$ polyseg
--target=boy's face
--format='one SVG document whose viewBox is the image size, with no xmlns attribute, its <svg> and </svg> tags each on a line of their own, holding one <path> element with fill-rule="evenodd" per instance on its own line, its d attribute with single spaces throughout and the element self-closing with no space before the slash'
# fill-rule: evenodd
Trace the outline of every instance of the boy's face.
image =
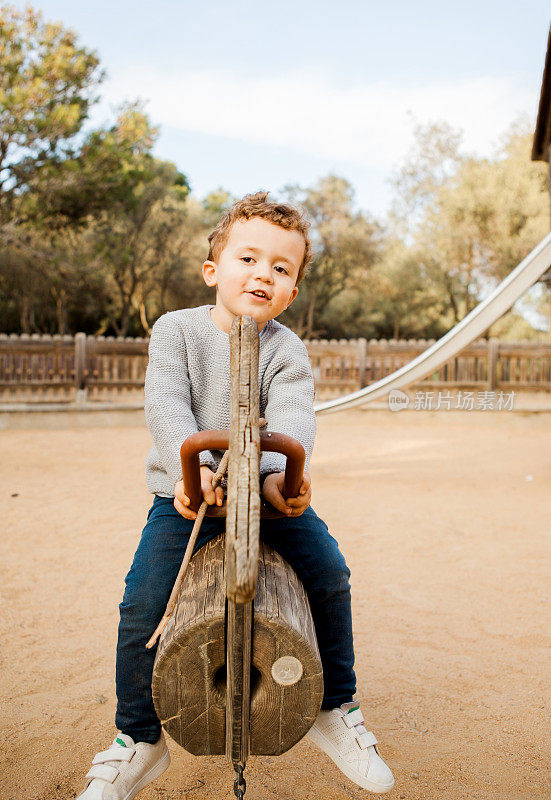
<svg viewBox="0 0 551 800">
<path fill-rule="evenodd" d="M 249 315 L 254 319 L 260 331 L 268 320 L 276 317 L 290 305 L 298 293 L 298 289 L 295 285 L 305 249 L 304 239 L 299 232 L 282 228 L 262 218 L 236 221 L 230 229 L 228 240 L 216 262 L 206 261 L 203 266 L 203 277 L 208 286 L 217 286 L 216 305 L 212 315 L 217 326 L 229 333 L 234 317 L 241 315 Z M 255 295 L 255 291 L 263 296 Z"/>
</svg>

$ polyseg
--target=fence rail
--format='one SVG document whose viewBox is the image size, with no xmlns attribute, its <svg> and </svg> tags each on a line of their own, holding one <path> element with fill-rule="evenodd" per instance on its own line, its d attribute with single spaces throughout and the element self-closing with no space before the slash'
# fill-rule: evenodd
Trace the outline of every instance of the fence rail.
<svg viewBox="0 0 551 800">
<path fill-rule="evenodd" d="M 76 400 L 101 401 L 141 400 L 142 396 L 147 362 L 148 339 L 130 338 L 94 337 L 79 333 L 74 336 L 0 335 L 0 402 L 72 402 Z M 475 341 L 416 386 L 425 388 L 551 391 L 551 344 L 526 342 L 510 343 L 491 339 Z M 316 400 L 328 399 L 355 391 L 395 371 L 425 350 L 434 340 L 316 340 L 305 340 L 309 354 L 316 386 Z"/>
</svg>

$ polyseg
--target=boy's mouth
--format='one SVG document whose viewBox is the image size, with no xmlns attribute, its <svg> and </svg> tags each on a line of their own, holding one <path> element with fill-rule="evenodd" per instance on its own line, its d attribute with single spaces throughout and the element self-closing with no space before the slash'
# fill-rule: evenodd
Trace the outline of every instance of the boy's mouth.
<svg viewBox="0 0 551 800">
<path fill-rule="evenodd" d="M 249 291 L 248 293 L 259 299 L 268 300 L 270 299 L 268 294 L 263 290 L 252 290 L 254 291 Z"/>
</svg>

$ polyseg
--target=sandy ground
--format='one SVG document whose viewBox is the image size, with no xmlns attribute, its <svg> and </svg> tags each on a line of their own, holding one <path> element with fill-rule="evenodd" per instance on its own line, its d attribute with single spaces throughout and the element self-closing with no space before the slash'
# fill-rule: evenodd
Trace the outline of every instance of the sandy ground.
<svg viewBox="0 0 551 800">
<path fill-rule="evenodd" d="M 551 462 L 551 414 L 354 411 L 320 417 L 312 467 L 313 505 L 339 540 L 352 570 L 358 698 L 397 780 L 390 797 L 411 800 L 512 800 L 550 797 L 549 647 L 551 640 L 550 500 Z M 143 480 L 143 462 L 150 440 L 143 426 L 64 430 L 7 430 L 0 433 L 0 512 L 2 523 L 0 566 L 2 659 L 0 799 L 5 800 L 53 800 L 76 797 L 94 753 L 110 744 L 114 730 L 114 659 L 118 604 L 127 570 L 150 502 Z M 333 800 L 368 797 L 337 770 L 326 756 L 305 740 L 280 758 L 252 757 L 247 767 L 247 800 Z M 172 767 L 140 796 L 144 800 L 232 799 L 232 772 L 223 758 L 193 758 L 171 742 Z"/>
</svg>

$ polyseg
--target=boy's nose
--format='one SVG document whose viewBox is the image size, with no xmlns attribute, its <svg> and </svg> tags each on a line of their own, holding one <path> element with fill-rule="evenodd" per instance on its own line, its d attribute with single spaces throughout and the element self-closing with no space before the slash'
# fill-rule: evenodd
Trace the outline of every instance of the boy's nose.
<svg viewBox="0 0 551 800">
<path fill-rule="evenodd" d="M 255 272 L 257 278 L 269 283 L 273 282 L 272 272 L 270 267 L 268 264 L 258 263 L 257 268 Z"/>
</svg>

